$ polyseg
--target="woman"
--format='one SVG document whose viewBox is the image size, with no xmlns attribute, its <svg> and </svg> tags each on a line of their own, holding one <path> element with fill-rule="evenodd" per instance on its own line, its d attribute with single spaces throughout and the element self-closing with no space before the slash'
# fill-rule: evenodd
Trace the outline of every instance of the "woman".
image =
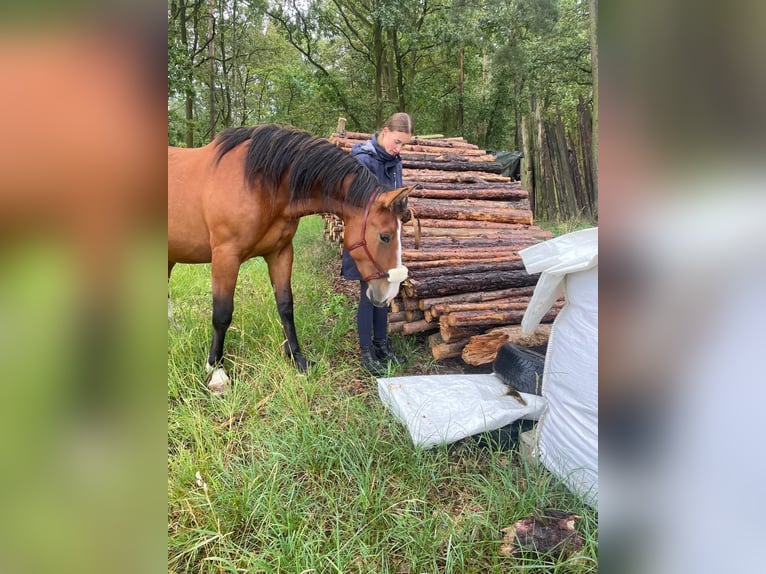
<svg viewBox="0 0 766 574">
<path fill-rule="evenodd" d="M 341 276 L 346 279 L 360 281 L 360 299 L 357 315 L 357 326 L 362 366 L 374 376 L 384 375 L 387 371 L 387 363 L 402 364 L 401 360 L 392 353 L 388 344 L 388 307 L 374 307 L 366 295 L 367 287 L 348 251 L 343 247 L 343 254 Z M 413 132 L 411 119 L 407 113 L 395 113 L 385 123 L 380 131 L 375 133 L 370 140 L 358 143 L 352 147 L 351 155 L 372 172 L 383 186 L 391 189 L 402 188 L 402 162 L 399 153 L 404 145 L 411 141 Z"/>
</svg>

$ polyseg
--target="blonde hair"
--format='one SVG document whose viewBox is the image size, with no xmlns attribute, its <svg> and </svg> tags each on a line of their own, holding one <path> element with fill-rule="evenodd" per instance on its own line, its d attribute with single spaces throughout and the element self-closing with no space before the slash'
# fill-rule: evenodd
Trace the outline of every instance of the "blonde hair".
<svg viewBox="0 0 766 574">
<path fill-rule="evenodd" d="M 402 112 L 398 112 L 389 117 L 383 126 L 383 128 L 387 128 L 391 131 L 403 132 L 409 135 L 413 135 L 413 128 L 410 116 L 406 113 Z"/>
</svg>

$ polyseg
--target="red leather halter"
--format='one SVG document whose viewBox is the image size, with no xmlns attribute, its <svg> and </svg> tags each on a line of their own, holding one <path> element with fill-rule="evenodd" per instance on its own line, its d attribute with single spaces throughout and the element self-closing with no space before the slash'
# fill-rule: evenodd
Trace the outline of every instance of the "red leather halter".
<svg viewBox="0 0 766 574">
<path fill-rule="evenodd" d="M 374 273 L 363 279 L 363 281 L 368 282 L 371 280 L 388 277 L 388 273 L 384 271 L 374 259 L 367 246 L 366 237 L 366 224 L 370 208 L 374 200 L 378 195 L 378 193 L 373 192 L 370 196 L 366 205 L 363 217 L 362 225 L 361 240 L 347 248 L 349 253 L 355 249 L 362 247 L 366 255 L 378 272 Z"/>
</svg>

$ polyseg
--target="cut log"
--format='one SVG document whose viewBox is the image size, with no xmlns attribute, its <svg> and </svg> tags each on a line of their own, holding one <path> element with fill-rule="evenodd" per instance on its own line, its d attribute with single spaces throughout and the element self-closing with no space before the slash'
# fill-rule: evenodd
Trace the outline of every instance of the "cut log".
<svg viewBox="0 0 766 574">
<path fill-rule="evenodd" d="M 479 236 L 503 238 L 511 236 L 520 237 L 535 237 L 525 230 L 479 228 L 475 228 L 469 225 L 479 222 L 462 222 L 464 227 L 423 227 L 421 224 L 420 231 L 420 237 L 472 237 Z M 402 229 L 402 237 L 416 237 L 416 231 L 411 225 L 405 225 Z"/>
<path fill-rule="evenodd" d="M 504 262 L 474 263 L 467 261 L 455 264 L 426 268 L 409 268 L 411 278 L 422 279 L 426 277 L 436 277 L 446 275 L 460 275 L 472 273 L 476 273 L 496 271 L 508 271 L 525 269 L 523 262 L 520 257 L 514 260 Z"/>
<path fill-rule="evenodd" d="M 502 171 L 502 166 L 496 162 L 479 162 L 457 161 L 447 162 L 419 160 L 410 160 L 402 159 L 402 165 L 404 169 L 427 170 L 454 171 L 460 172 L 475 171 L 480 171 L 484 173 L 489 173 L 500 174 Z"/>
<path fill-rule="evenodd" d="M 435 333 L 428 337 L 428 342 L 434 359 L 438 361 L 449 358 L 460 357 L 463 349 L 470 339 L 465 338 L 449 342 L 443 341 L 439 333 Z"/>
<path fill-rule="evenodd" d="M 412 198 L 409 203 L 417 218 L 447 219 L 479 221 L 488 221 L 526 225 L 532 225 L 532 212 L 527 209 L 520 208 L 519 202 L 491 202 L 479 200 L 447 200 Z"/>
<path fill-rule="evenodd" d="M 422 227 L 466 228 L 464 227 L 495 229 L 500 229 L 512 231 L 516 230 L 520 232 L 525 231 L 536 237 L 541 237 L 547 239 L 552 238 L 552 233 L 547 231 L 542 230 L 538 227 L 532 225 L 522 224 L 515 224 L 492 221 L 473 221 L 467 222 L 464 220 L 448 219 L 426 218 L 420 217 L 419 220 Z"/>
<path fill-rule="evenodd" d="M 508 177 L 496 174 L 476 171 L 453 172 L 438 170 L 424 170 L 404 169 L 403 172 L 404 185 L 409 185 L 417 183 L 432 182 L 468 182 L 475 183 L 498 182 L 511 182 L 512 180 Z"/>
<path fill-rule="evenodd" d="M 443 315 L 439 317 L 439 322 L 444 321 L 448 324 L 455 327 L 520 324 L 523 318 L 525 311 L 521 310 L 509 310 L 507 311 L 469 311 L 455 312 Z M 557 315 L 557 311 L 550 311 L 543 317 L 542 322 L 552 322 Z"/>
<path fill-rule="evenodd" d="M 412 142 L 403 146 L 402 151 L 406 153 L 418 152 L 435 155 L 445 154 L 465 156 L 489 156 L 495 159 L 493 155 L 488 153 L 477 146 L 469 147 L 462 145 L 441 145 L 437 140 L 413 140 Z M 344 137 L 336 133 L 327 140 L 347 152 L 356 144 L 370 139 L 371 135 L 362 138 L 350 137 L 352 133 L 347 131 Z"/>
<path fill-rule="evenodd" d="M 517 256 L 520 250 L 536 243 L 535 241 L 524 241 L 512 247 L 507 246 L 493 247 L 487 247 L 471 249 L 466 248 L 436 249 L 423 250 L 417 249 L 403 249 L 402 254 L 402 259 L 405 266 L 411 261 L 424 261 L 442 259 L 484 259 L 502 256 Z"/>
<path fill-rule="evenodd" d="M 500 264 L 514 262 L 521 262 L 521 256 L 511 254 L 511 255 L 498 256 L 480 259 L 465 259 L 459 258 L 416 261 L 407 261 L 407 266 L 410 271 L 422 270 L 436 268 L 440 268 L 466 265 L 472 262 L 475 264 Z"/>
<path fill-rule="evenodd" d="M 510 299 L 522 297 L 530 297 L 534 291 L 534 287 L 511 288 L 491 291 L 472 292 L 443 296 L 425 298 L 421 298 L 418 302 L 420 310 L 425 310 L 436 304 L 445 303 L 477 302 L 482 301 L 488 301 L 500 299 Z"/>
<path fill-rule="evenodd" d="M 506 235 L 500 235 L 484 236 L 480 235 L 478 236 L 435 236 L 421 237 L 418 249 L 425 251 L 439 251 L 447 249 L 461 249 L 470 250 L 480 248 L 505 246 L 514 251 L 525 247 L 530 244 L 528 238 L 522 236 Z M 416 238 L 411 236 L 402 237 L 402 248 L 405 249 L 416 249 Z"/>
<path fill-rule="evenodd" d="M 419 298 L 441 296 L 480 290 L 494 290 L 506 288 L 531 286 L 536 284 L 540 274 L 529 275 L 524 269 L 515 271 L 505 271 L 467 274 L 453 277 L 431 277 L 421 280 L 414 278 L 408 278 L 403 287 L 408 297 Z"/>
<path fill-rule="evenodd" d="M 503 299 L 492 301 L 460 303 L 453 303 L 449 304 L 445 303 L 434 305 L 430 307 L 429 311 L 432 317 L 437 318 L 443 314 L 467 311 L 499 311 L 518 310 L 525 311 L 529 304 L 529 298 L 527 297 L 514 300 Z"/>
<path fill-rule="evenodd" d="M 435 190 L 465 190 L 468 197 L 473 190 L 498 190 L 525 191 L 520 182 L 516 181 L 508 182 L 489 182 L 485 183 L 475 182 L 431 182 L 424 186 L 424 188 Z"/>
<path fill-rule="evenodd" d="M 407 321 L 401 321 L 393 322 L 389 321 L 387 329 L 388 333 L 394 333 L 401 332 L 403 328 Z"/>
<path fill-rule="evenodd" d="M 416 197 L 438 199 L 459 199 L 468 198 L 490 200 L 502 200 L 515 201 L 526 200 L 529 196 L 527 190 L 517 189 L 489 189 L 485 188 L 469 189 L 464 188 L 454 189 L 441 189 L 423 188 L 412 191 L 410 197 Z"/>
<path fill-rule="evenodd" d="M 402 327 L 401 332 L 405 335 L 410 335 L 416 333 L 425 332 L 439 329 L 439 324 L 436 322 L 428 322 L 424 320 L 409 322 L 405 322 Z"/>
<path fill-rule="evenodd" d="M 459 327 L 453 327 L 439 322 L 439 332 L 444 342 L 452 342 L 457 340 L 482 334 L 486 331 L 486 327 L 469 327 L 465 328 Z"/>
<path fill-rule="evenodd" d="M 394 322 L 399 322 L 407 320 L 406 316 L 405 311 L 399 311 L 395 312 L 388 312 L 388 319 L 389 323 Z"/>
<path fill-rule="evenodd" d="M 498 327 L 479 335 L 473 336 L 463 350 L 462 355 L 463 361 L 471 365 L 480 365 L 490 363 L 494 361 L 501 346 L 508 343 L 526 347 L 538 347 L 546 344 L 549 338 L 551 325 L 541 324 L 530 334 L 522 334 L 520 325 Z"/>
<path fill-rule="evenodd" d="M 406 321 L 411 322 L 422 320 L 425 318 L 425 312 L 418 309 L 416 310 L 408 310 L 404 312 Z"/>
</svg>

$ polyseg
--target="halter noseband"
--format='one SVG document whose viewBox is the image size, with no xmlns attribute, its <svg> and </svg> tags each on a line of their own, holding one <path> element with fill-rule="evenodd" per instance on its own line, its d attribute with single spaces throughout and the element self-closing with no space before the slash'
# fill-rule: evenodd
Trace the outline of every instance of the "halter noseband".
<svg viewBox="0 0 766 574">
<path fill-rule="evenodd" d="M 374 200 L 378 195 L 378 193 L 372 193 L 369 198 L 365 208 L 362 224 L 361 241 L 358 242 L 348 247 L 347 249 L 349 253 L 355 249 L 362 247 L 366 255 L 377 271 L 377 273 L 374 273 L 363 279 L 364 282 L 368 282 L 372 280 L 381 278 L 388 277 L 388 273 L 384 271 L 375 260 L 367 247 L 366 236 L 366 224 L 370 208 Z"/>
</svg>

